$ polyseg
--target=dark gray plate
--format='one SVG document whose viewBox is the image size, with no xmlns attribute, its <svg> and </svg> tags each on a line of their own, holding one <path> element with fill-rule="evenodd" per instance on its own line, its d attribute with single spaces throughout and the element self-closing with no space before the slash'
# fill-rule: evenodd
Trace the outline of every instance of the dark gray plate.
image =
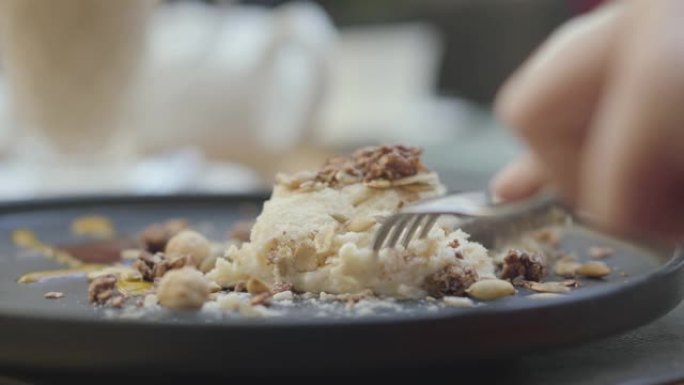
<svg viewBox="0 0 684 385">
<path fill-rule="evenodd" d="M 291 308 L 285 316 L 261 319 L 230 317 L 222 319 L 196 315 L 163 313 L 152 318 L 132 319 L 108 318 L 102 310 L 87 305 L 85 279 L 58 279 L 31 285 L 16 284 L 16 280 L 22 273 L 58 267 L 55 263 L 37 255 L 18 250 L 10 241 L 11 230 L 23 227 L 31 228 L 47 243 L 67 243 L 75 240 L 69 232 L 69 225 L 74 218 L 86 214 L 101 214 L 110 217 L 120 231 L 133 234 L 151 222 L 178 217 L 186 218 L 214 237 L 221 237 L 230 224 L 242 217 L 250 217 L 258 212 L 263 196 L 175 196 L 171 197 L 125 197 L 52 200 L 5 204 L 0 210 L 0 366 L 58 369 L 102 369 L 127 372 L 160 370 L 181 372 L 232 373 L 236 370 L 261 370 L 390 366 L 435 364 L 486 358 L 500 358 L 580 343 L 624 332 L 659 318 L 679 303 L 684 295 L 684 257 L 681 252 L 650 250 L 610 239 L 584 229 L 569 230 L 560 247 L 586 258 L 587 247 L 599 244 L 613 247 L 617 251 L 607 262 L 626 272 L 626 278 L 618 275 L 604 282 L 585 282 L 585 286 L 560 299 L 532 300 L 517 296 L 475 308 L 432 308 L 420 302 L 404 302 L 398 311 L 387 311 L 365 316 L 333 315 L 314 317 L 315 309 L 305 306 Z M 506 231 L 504 224 L 494 224 L 485 229 L 473 229 L 476 239 L 489 244 Z M 52 290 L 66 292 L 65 298 L 54 301 L 43 299 L 43 293 Z"/>
</svg>

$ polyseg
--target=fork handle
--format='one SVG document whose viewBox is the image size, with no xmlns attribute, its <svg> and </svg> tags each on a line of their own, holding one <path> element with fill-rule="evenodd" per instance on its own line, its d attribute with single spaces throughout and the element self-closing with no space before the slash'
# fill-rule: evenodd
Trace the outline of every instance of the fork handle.
<svg viewBox="0 0 684 385">
<path fill-rule="evenodd" d="M 410 206 L 405 208 L 401 213 L 414 214 L 437 214 L 454 215 L 468 217 L 505 217 L 561 205 L 557 195 L 551 190 L 544 190 L 522 201 L 495 203 L 491 203 L 487 193 L 481 191 L 475 192 L 458 193 L 422 202 L 414 206 Z"/>
</svg>

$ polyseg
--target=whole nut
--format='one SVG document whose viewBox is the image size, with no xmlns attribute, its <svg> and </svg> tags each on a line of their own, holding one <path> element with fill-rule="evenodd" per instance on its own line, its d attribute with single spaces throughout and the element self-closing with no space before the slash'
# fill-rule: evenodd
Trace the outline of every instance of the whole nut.
<svg viewBox="0 0 684 385">
<path fill-rule="evenodd" d="M 165 253 L 168 258 L 189 256 L 194 266 L 198 267 L 202 265 L 202 262 L 212 256 L 211 244 L 203 235 L 191 230 L 185 230 L 180 232 L 171 238 L 166 246 Z"/>
<path fill-rule="evenodd" d="M 485 279 L 477 282 L 470 286 L 466 291 L 468 295 L 476 299 L 488 301 L 493 300 L 512 295 L 516 293 L 514 286 L 509 281 L 497 279 Z"/>
<path fill-rule="evenodd" d="M 165 307 L 173 309 L 199 309 L 208 300 L 211 289 L 210 283 L 207 281 L 202 273 L 190 267 L 184 267 L 184 268 L 170 271 L 163 276 L 159 283 L 157 294 L 159 304 Z"/>
<path fill-rule="evenodd" d="M 583 264 L 577 268 L 576 273 L 579 275 L 590 278 L 601 278 L 606 276 L 611 273 L 611 269 L 605 263 L 598 261 L 591 261 Z"/>
</svg>

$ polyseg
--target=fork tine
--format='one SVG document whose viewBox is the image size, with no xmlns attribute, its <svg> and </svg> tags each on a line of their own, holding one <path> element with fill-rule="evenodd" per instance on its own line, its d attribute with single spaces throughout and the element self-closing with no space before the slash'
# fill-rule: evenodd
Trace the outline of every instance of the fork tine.
<svg viewBox="0 0 684 385">
<path fill-rule="evenodd" d="M 421 225 L 421 223 L 427 216 L 427 214 L 420 214 L 416 215 L 411 224 L 403 239 L 402 244 L 403 247 L 406 248 L 410 242 L 416 232 Z"/>
<path fill-rule="evenodd" d="M 428 219 L 426 223 L 422 229 L 420 235 L 419 234 L 419 239 L 424 239 L 422 238 L 428 237 L 427 236 L 432 228 L 435 224 L 440 215 L 438 214 L 430 214 Z"/>
<path fill-rule="evenodd" d="M 373 250 L 377 252 L 381 249 L 393 227 L 395 222 L 397 221 L 397 217 L 390 217 L 385 219 L 377 233 L 374 242 L 373 246 Z"/>
<path fill-rule="evenodd" d="M 387 247 L 391 248 L 395 247 L 399 239 L 406 228 L 408 222 L 412 217 L 412 215 L 401 215 L 397 221 L 396 221 L 394 226 L 394 230 L 387 244 Z"/>
</svg>

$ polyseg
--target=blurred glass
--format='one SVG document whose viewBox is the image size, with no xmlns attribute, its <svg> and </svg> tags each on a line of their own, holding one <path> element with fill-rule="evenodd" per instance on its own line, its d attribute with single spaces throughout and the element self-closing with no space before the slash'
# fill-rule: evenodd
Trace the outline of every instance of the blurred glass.
<svg viewBox="0 0 684 385">
<path fill-rule="evenodd" d="M 15 132 L 12 147 L 24 162 L 34 165 L 34 172 L 44 171 L 43 180 L 48 184 L 51 178 L 60 178 L 61 185 L 68 185 L 71 177 L 78 179 L 82 177 L 94 178 L 98 175 L 85 171 L 106 166 L 110 168 L 131 160 L 135 153 L 135 137 L 131 135 L 121 114 L 126 98 L 126 91 L 136 75 L 144 45 L 147 20 L 157 0 L 65 0 L 53 1 L 31 0 L 0 0 L 0 41 L 7 78 L 10 84 L 15 125 Z M 108 174 L 109 179 L 115 182 L 117 178 Z"/>
</svg>

